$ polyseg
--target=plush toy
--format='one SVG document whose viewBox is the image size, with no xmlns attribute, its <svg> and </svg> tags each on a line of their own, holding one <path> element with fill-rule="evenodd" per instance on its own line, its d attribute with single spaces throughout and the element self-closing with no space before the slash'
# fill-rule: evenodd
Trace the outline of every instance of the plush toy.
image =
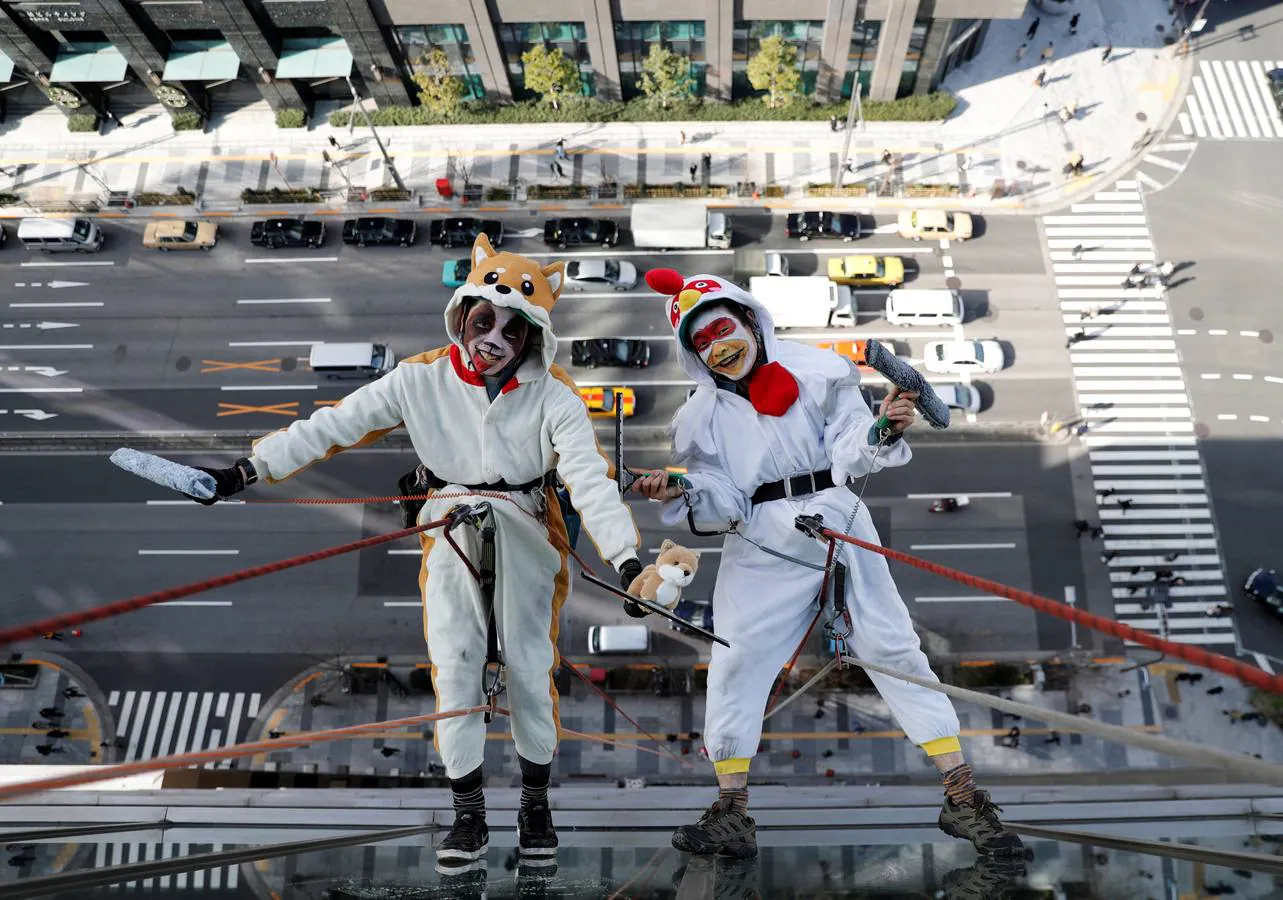
<svg viewBox="0 0 1283 900">
<path fill-rule="evenodd" d="M 682 589 L 692 582 L 698 569 L 699 553 L 666 539 L 662 543 L 655 563 L 647 565 L 629 586 L 628 593 L 653 602 L 672 610 L 679 603 Z"/>
</svg>

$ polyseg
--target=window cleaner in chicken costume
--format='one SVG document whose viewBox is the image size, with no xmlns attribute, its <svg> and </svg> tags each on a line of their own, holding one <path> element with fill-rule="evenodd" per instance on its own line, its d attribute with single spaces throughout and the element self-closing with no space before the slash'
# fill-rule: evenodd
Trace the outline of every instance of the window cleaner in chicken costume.
<svg viewBox="0 0 1283 900">
<path fill-rule="evenodd" d="M 730 647 L 712 646 L 704 739 L 720 785 L 719 798 L 696 824 L 679 827 L 672 844 L 683 851 L 751 858 L 757 853 L 755 823 L 747 812 L 749 766 L 759 746 L 770 688 L 811 624 L 823 578 L 825 548 L 794 526 L 799 514 L 822 514 L 823 520 L 870 543 L 879 541 L 870 514 L 847 483 L 888 466 L 906 465 L 912 455 L 901 434 L 913 422 L 915 395 L 892 387 L 882 408 L 888 422 L 879 427 L 858 389 L 859 373 L 847 359 L 817 347 L 776 339 L 770 314 L 756 299 L 722 277 L 701 275 L 685 279 L 672 269 L 649 271 L 647 284 L 665 296 L 682 366 L 698 385 L 670 426 L 676 464 L 688 467 L 677 487 L 660 471 L 635 482 L 632 489 L 664 503 L 662 518 L 669 525 L 690 522 L 736 524 L 725 541 L 713 597 L 714 619 Z M 943 776 L 946 797 L 938 824 L 947 834 L 971 840 L 983 854 L 1023 853 L 1019 838 L 1004 829 L 987 794 L 978 789 L 960 750 L 958 717 L 946 696 L 891 677 L 868 672 L 907 737 L 923 749 Z M 849 570 L 846 594 L 855 655 L 924 678 L 935 679 L 883 557 L 841 544 L 837 559 Z"/>
<path fill-rule="evenodd" d="M 600 553 L 620 572 L 624 590 L 642 570 L 637 554 L 639 534 L 598 447 L 586 407 L 566 372 L 552 363 L 557 345 L 549 316 L 563 286 L 564 263 L 545 266 L 511 253 L 496 253 L 483 234 L 472 247 L 472 272 L 445 307 L 445 322 L 450 345 L 405 359 L 392 372 L 306 419 L 255 442 L 252 456 L 225 470 L 207 470 L 218 481 L 218 498 L 228 497 L 260 478 L 274 484 L 344 449 L 365 446 L 403 424 L 435 490 L 449 497 L 429 498 L 418 512 L 418 522 L 439 520 L 455 505 L 489 500 L 496 531 L 494 624 L 507 672 L 507 703 L 524 786 L 517 827 L 523 861 L 551 861 L 558 843 L 547 801 L 550 765 L 558 736 L 558 695 L 553 681 L 559 613 L 569 588 L 565 527 L 553 491 L 554 473 L 564 481 Z M 446 542 L 423 533 L 421 582 L 425 630 L 439 712 L 482 705 L 489 618 L 477 581 Z M 438 870 L 461 873 L 482 866 L 489 838 L 482 792 L 485 724 L 480 713 L 439 721 L 434 736 L 452 786 L 456 816 L 452 829 L 438 847 Z M 462 527 L 453 533 L 474 561 L 477 557 L 476 530 Z M 502 492 L 513 501 L 467 495 L 469 491 Z"/>
</svg>

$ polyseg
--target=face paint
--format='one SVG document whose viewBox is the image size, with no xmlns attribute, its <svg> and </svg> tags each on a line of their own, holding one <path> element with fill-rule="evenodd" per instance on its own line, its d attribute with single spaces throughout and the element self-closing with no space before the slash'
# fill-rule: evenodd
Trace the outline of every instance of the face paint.
<svg viewBox="0 0 1283 900">
<path fill-rule="evenodd" d="M 516 359 L 524 347 L 529 331 L 529 322 L 511 309 L 494 306 L 490 302 L 482 300 L 472 305 L 466 316 L 463 329 L 463 342 L 473 369 L 479 373 L 498 372 Z"/>
<path fill-rule="evenodd" d="M 720 306 L 696 314 L 690 325 L 691 345 L 702 361 L 713 373 L 733 381 L 739 381 L 749 374 L 758 358 L 758 342 L 752 330 L 740 317 Z"/>
</svg>

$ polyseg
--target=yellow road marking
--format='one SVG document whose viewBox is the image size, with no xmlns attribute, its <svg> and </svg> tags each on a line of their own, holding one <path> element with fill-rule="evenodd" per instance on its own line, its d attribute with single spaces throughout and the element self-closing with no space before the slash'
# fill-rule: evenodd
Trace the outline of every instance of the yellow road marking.
<svg viewBox="0 0 1283 900">
<path fill-rule="evenodd" d="M 254 413 L 261 413 L 279 415 L 287 417 L 298 417 L 297 401 L 266 406 L 256 406 L 219 402 L 218 407 L 217 417 L 223 417 Z"/>
<path fill-rule="evenodd" d="M 237 369 L 242 369 L 267 372 L 280 372 L 280 359 L 274 359 L 246 362 L 231 362 L 202 359 L 202 365 L 201 374 L 226 371 Z"/>
</svg>

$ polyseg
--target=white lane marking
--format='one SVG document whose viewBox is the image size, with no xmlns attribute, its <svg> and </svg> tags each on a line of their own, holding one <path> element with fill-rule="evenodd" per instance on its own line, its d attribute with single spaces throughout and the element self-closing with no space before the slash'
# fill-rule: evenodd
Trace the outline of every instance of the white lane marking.
<svg viewBox="0 0 1283 900">
<path fill-rule="evenodd" d="M 195 730 L 192 736 L 190 751 L 194 752 L 205 748 L 206 728 L 213 699 L 213 693 L 207 692 L 202 695 L 200 709 Z"/>
<path fill-rule="evenodd" d="M 138 745 L 147 716 L 147 712 L 151 695 L 151 691 L 142 691 L 139 695 L 137 710 L 133 720 L 126 752 L 126 759 L 137 759 Z"/>
<path fill-rule="evenodd" d="M 104 302 L 12 302 L 8 304 L 11 308 L 46 308 L 69 307 L 100 307 L 104 306 Z"/>
<path fill-rule="evenodd" d="M 1276 376 L 1267 375 L 1262 379 L 1271 383 L 1276 383 L 1283 384 L 1283 378 Z"/>
<path fill-rule="evenodd" d="M 256 718 L 259 712 L 261 697 L 260 693 L 251 693 L 246 713 L 247 719 L 252 720 Z"/>
<path fill-rule="evenodd" d="M 1218 336 L 1224 336 L 1228 334 L 1228 331 L 1224 329 L 1209 329 L 1208 332 L 1209 335 Z"/>
<path fill-rule="evenodd" d="M 237 304 L 243 305 L 266 304 L 301 304 L 305 303 L 310 304 L 327 303 L 331 303 L 331 298 L 281 298 L 277 299 L 241 299 L 237 300 Z"/>
<path fill-rule="evenodd" d="M 1198 509 L 1191 506 L 1182 508 L 1174 509 L 1161 509 L 1133 508 L 1129 510 L 1105 508 L 1098 511 L 1099 516 L 1103 519 L 1118 519 L 1126 521 L 1147 521 L 1165 519 L 1185 520 L 1190 519 L 1207 519 L 1211 517 L 1210 509 Z"/>
<path fill-rule="evenodd" d="M 1187 406 L 1190 402 L 1188 395 L 1183 393 L 1134 395 L 1130 394 L 1091 394 L 1079 393 L 1079 406 L 1093 406 L 1098 404 L 1121 405 L 1144 402 Z"/>
<path fill-rule="evenodd" d="M 1071 213 L 1089 215 L 1095 213 L 1115 213 L 1124 214 L 1131 213 L 1144 214 L 1144 204 L 1136 203 L 1115 203 L 1085 202 L 1071 205 Z"/>
<path fill-rule="evenodd" d="M 187 746 L 197 706 L 198 693 L 193 691 L 186 694 L 183 710 L 183 717 L 173 751 L 174 754 L 181 754 L 187 752 Z"/>
<path fill-rule="evenodd" d="M 301 341 L 236 341 L 228 342 L 228 347 L 259 347 L 282 346 L 311 346 L 318 343 L 323 343 L 319 340 Z"/>
<path fill-rule="evenodd" d="M 1152 191 L 1161 190 L 1164 185 L 1156 179 L 1142 171 L 1137 171 L 1137 177 Z"/>
<path fill-rule="evenodd" d="M 1174 162 L 1163 157 L 1152 154 L 1148 154 L 1142 158 L 1143 162 L 1154 164 L 1167 168 L 1173 171 L 1180 172 L 1184 170 L 1184 164 Z"/>
<path fill-rule="evenodd" d="M 910 550 L 968 550 L 991 549 L 1014 549 L 1017 545 L 1013 543 L 980 543 L 976 544 L 910 544 Z"/>
<path fill-rule="evenodd" d="M 64 261 L 62 262 L 24 262 L 19 265 L 25 268 L 42 268 L 65 267 L 110 267 L 115 265 L 115 261 Z"/>
<path fill-rule="evenodd" d="M 1234 414 L 1218 414 L 1217 417 L 1218 420 L 1227 421 L 1233 421 L 1237 420 L 1238 416 Z"/>
<path fill-rule="evenodd" d="M 187 500 L 147 500 L 144 505 L 153 506 L 190 506 L 195 501 Z M 244 505 L 246 501 L 228 500 L 223 500 L 212 506 L 217 507 Z"/>
<path fill-rule="evenodd" d="M 1150 367 L 1138 366 L 1081 366 L 1073 368 L 1073 372 L 1076 377 L 1100 377 L 1133 378 L 1148 376 L 1159 378 L 1179 378 L 1182 374 L 1180 367 L 1154 366 Z"/>
<path fill-rule="evenodd" d="M 280 263 L 291 263 L 334 262 L 338 261 L 338 256 L 332 257 L 283 257 L 249 258 L 245 259 L 245 264 Z"/>
<path fill-rule="evenodd" d="M 1214 529 L 1211 524 L 1198 524 L 1194 523 L 1169 525 L 1147 524 L 1137 525 L 1111 525 L 1109 531 L 1118 534 L 1165 534 L 1170 535 L 1199 534 L 1214 535 Z"/>
<path fill-rule="evenodd" d="M 1200 379 L 1207 380 L 1219 380 L 1222 376 L 1218 373 L 1204 373 L 1200 375 Z"/>
<path fill-rule="evenodd" d="M 120 697 L 120 693 L 117 689 L 110 692 L 108 700 L 110 706 L 114 707 L 118 704 Z"/>
<path fill-rule="evenodd" d="M 94 344 L 53 344 L 49 345 L 39 344 L 30 344 L 26 345 L 0 345 L 0 350 L 18 350 L 22 351 L 31 350 L 82 350 L 93 349 Z"/>
<path fill-rule="evenodd" d="M 1095 490 L 1100 491 L 1112 488 L 1122 491 L 1132 492 L 1141 490 L 1166 491 L 1206 491 L 1206 484 L 1200 479 L 1193 478 L 1189 479 L 1157 480 L 1151 479 L 1130 480 L 1119 478 L 1107 479 L 1093 480 Z"/>
<path fill-rule="evenodd" d="M 166 601 L 157 605 L 168 607 L 232 607 L 233 601 L 191 600 L 174 600 L 172 601 Z"/>
<path fill-rule="evenodd" d="M 227 711 L 227 706 L 230 694 L 229 692 L 220 692 L 215 715 L 220 718 L 225 716 Z"/>
<path fill-rule="evenodd" d="M 183 705 L 183 692 L 174 692 L 165 717 L 165 726 L 161 735 L 159 743 L 154 749 L 154 754 L 160 756 L 167 755 L 178 719 L 177 712 Z"/>
<path fill-rule="evenodd" d="M 914 596 L 914 601 L 920 603 L 974 602 L 983 602 L 998 601 L 1006 598 L 990 595 L 964 595 L 962 596 Z"/>
<path fill-rule="evenodd" d="M 313 391 L 318 389 L 318 385 L 225 385 L 220 387 L 220 391 L 283 391 L 290 390 Z"/>
<path fill-rule="evenodd" d="M 1080 226 L 1089 225 L 1141 226 L 1146 224 L 1146 217 L 1142 215 L 1112 215 L 1098 216 L 1076 215 L 1051 215 L 1042 217 L 1045 225 L 1053 226 L 1076 225 Z"/>
<path fill-rule="evenodd" d="M 1251 330 L 1240 330 L 1238 335 L 1245 337 L 1259 337 L 1259 331 Z"/>
<path fill-rule="evenodd" d="M 384 601 L 383 606 L 386 607 L 422 607 L 422 601 Z"/>
<path fill-rule="evenodd" d="M 1011 492 L 981 492 L 973 493 L 964 491 L 960 491 L 952 495 L 946 494 L 910 494 L 906 495 L 908 499 L 936 499 L 947 496 L 977 498 L 985 499 L 990 498 L 1009 498 L 1013 496 Z"/>
<path fill-rule="evenodd" d="M 1271 675 L 1275 674 L 1275 670 L 1271 664 L 1269 658 L 1260 653 L 1255 653 L 1254 651 L 1253 656 L 1259 668 Z"/>
<path fill-rule="evenodd" d="M 160 733 L 161 717 L 165 701 L 168 696 L 168 692 L 157 692 L 153 712 L 149 719 L 146 735 L 139 746 L 139 754 L 138 759 L 151 759 L 155 753 L 155 742 Z"/>
<path fill-rule="evenodd" d="M 1233 380 L 1244 381 L 1249 381 L 1253 379 L 1253 376 L 1250 374 L 1238 373 L 1233 373 L 1232 376 Z"/>
<path fill-rule="evenodd" d="M 1175 333 L 1179 336 L 1189 336 L 1198 334 L 1196 329 L 1178 329 Z"/>
<path fill-rule="evenodd" d="M 168 556 L 191 555 L 239 555 L 240 549 L 139 549 L 136 553 L 140 556 Z"/>
<path fill-rule="evenodd" d="M 417 548 L 415 549 L 391 549 L 387 551 L 388 555 L 411 555 L 418 556 L 422 555 L 422 550 Z"/>
<path fill-rule="evenodd" d="M 8 388 L 0 389 L 0 393 L 78 393 L 83 392 L 83 388 Z"/>
<path fill-rule="evenodd" d="M 1269 417 L 1257 415 L 1250 415 L 1249 417 L 1250 421 L 1257 422 L 1268 422 L 1270 421 Z"/>
</svg>

